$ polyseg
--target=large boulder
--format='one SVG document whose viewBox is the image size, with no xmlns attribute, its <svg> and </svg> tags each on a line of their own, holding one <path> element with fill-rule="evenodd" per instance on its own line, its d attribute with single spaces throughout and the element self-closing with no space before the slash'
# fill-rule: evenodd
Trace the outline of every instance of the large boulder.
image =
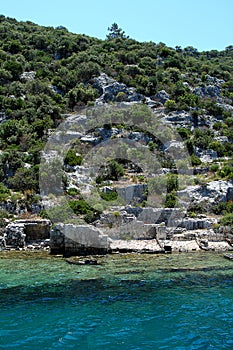
<svg viewBox="0 0 233 350">
<path fill-rule="evenodd" d="M 134 184 L 136 185 L 131 185 L 126 187 L 118 188 L 116 189 L 119 196 L 124 200 L 126 204 L 130 204 L 139 203 L 146 199 L 146 195 L 145 192 L 147 188 L 147 185 L 145 184 Z"/>
<path fill-rule="evenodd" d="M 103 234 L 101 230 L 93 226 L 85 224 L 80 224 L 76 225 L 72 224 L 58 224 L 51 230 L 50 237 L 50 241 L 51 253 L 62 253 L 66 255 L 77 255 L 100 254 L 104 254 L 108 252 L 110 248 L 110 240 L 108 236 Z"/>
</svg>

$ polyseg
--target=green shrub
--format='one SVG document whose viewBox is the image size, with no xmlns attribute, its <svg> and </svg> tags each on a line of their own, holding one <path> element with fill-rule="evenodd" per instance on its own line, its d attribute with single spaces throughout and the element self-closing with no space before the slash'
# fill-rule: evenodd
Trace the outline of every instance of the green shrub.
<svg viewBox="0 0 233 350">
<path fill-rule="evenodd" d="M 104 180 L 104 179 L 103 175 L 98 175 L 95 180 L 97 184 L 101 184 Z"/>
<path fill-rule="evenodd" d="M 75 150 L 73 149 L 69 149 L 64 160 L 64 163 L 68 165 L 73 166 L 81 165 L 83 160 L 82 156 L 81 155 L 77 155 Z"/>
<path fill-rule="evenodd" d="M 212 130 L 208 129 L 201 129 L 197 128 L 199 129 L 195 129 L 194 134 L 194 142 L 195 146 L 199 147 L 203 149 L 207 149 L 211 147 L 209 146 L 214 140 L 214 134 Z"/>
<path fill-rule="evenodd" d="M 166 101 L 164 105 L 164 107 L 171 111 L 172 111 L 176 110 L 177 106 L 175 100 L 170 100 L 170 99 Z"/>
<path fill-rule="evenodd" d="M 89 210 L 91 211 L 87 211 L 87 213 L 84 217 L 85 222 L 90 224 L 91 223 L 98 219 L 99 217 L 99 212 L 97 211 L 93 211 Z"/>
<path fill-rule="evenodd" d="M 167 177 L 167 192 L 169 193 L 173 191 L 177 191 L 179 186 L 178 185 L 178 176 L 174 174 L 168 174 Z"/>
<path fill-rule="evenodd" d="M 69 202 L 70 209 L 71 208 L 73 210 L 76 215 L 83 214 L 87 214 L 89 210 L 90 212 L 92 208 L 89 205 L 85 200 L 73 200 Z"/>
<path fill-rule="evenodd" d="M 217 172 L 219 169 L 219 165 L 217 164 L 212 164 L 210 168 L 211 171 L 213 172 Z"/>
<path fill-rule="evenodd" d="M 106 167 L 103 167 L 100 171 L 102 172 L 96 178 L 96 182 L 99 183 L 100 183 L 105 180 L 112 180 L 116 181 L 119 180 L 120 177 L 124 175 L 125 172 L 123 167 L 121 164 L 114 160 L 113 160 L 109 162 Z"/>
<path fill-rule="evenodd" d="M 10 188 L 19 191 L 33 190 L 38 191 L 39 184 L 38 183 L 38 174 L 34 168 L 18 168 L 15 173 L 13 177 L 9 178 L 8 183 Z"/>
<path fill-rule="evenodd" d="M 233 178 L 233 169 L 232 165 L 226 165 L 218 171 L 218 175 L 222 178 L 226 178 L 231 179 Z"/>
<path fill-rule="evenodd" d="M 219 223 L 223 226 L 229 226 L 233 227 L 233 213 L 228 213 L 230 214 L 226 214 L 223 218 L 219 220 Z"/>
<path fill-rule="evenodd" d="M 191 156 L 191 162 L 192 166 L 197 166 L 201 164 L 202 163 L 200 159 L 200 158 L 193 154 Z"/>
<path fill-rule="evenodd" d="M 8 188 L 2 183 L 0 183 L 0 201 L 4 201 L 9 196 L 10 192 Z"/>
<path fill-rule="evenodd" d="M 190 155 L 192 155 L 194 152 L 194 144 L 193 140 L 189 139 L 188 138 L 185 142 L 187 149 Z"/>
<path fill-rule="evenodd" d="M 188 209 L 188 214 L 191 215 L 193 214 L 191 213 L 199 214 L 203 214 L 205 211 L 205 209 L 203 205 L 196 203 L 198 204 L 191 204 L 189 208 Z"/>
<path fill-rule="evenodd" d="M 41 216 L 44 218 L 49 218 L 53 223 L 60 222 L 64 222 L 72 218 L 71 215 L 71 211 L 69 206 L 67 203 L 59 205 L 55 206 L 54 206 L 41 213 Z"/>
<path fill-rule="evenodd" d="M 118 195 L 116 191 L 111 191 L 107 192 L 100 192 L 100 194 L 101 198 L 107 201 L 112 201 L 117 199 L 118 197 Z"/>
<path fill-rule="evenodd" d="M 174 208 L 177 202 L 177 196 L 175 191 L 174 191 L 170 193 L 167 193 L 165 203 L 165 207 L 168 208 Z"/>
<path fill-rule="evenodd" d="M 4 219 L 7 219 L 9 216 L 9 214 L 6 210 L 0 209 L 0 227 L 2 227 L 6 226 L 6 223 Z"/>
<path fill-rule="evenodd" d="M 181 127 L 177 128 L 177 130 L 180 136 L 184 139 L 188 139 L 190 136 L 190 130 L 186 128 L 182 128 Z"/>
<path fill-rule="evenodd" d="M 80 193 L 77 189 L 78 188 L 70 188 L 67 190 L 67 194 L 71 196 L 74 196 Z"/>
<path fill-rule="evenodd" d="M 224 215 L 230 213 L 232 213 L 233 211 L 233 203 L 231 202 L 220 202 L 212 206 L 212 210 L 215 214 L 220 215 Z"/>
</svg>

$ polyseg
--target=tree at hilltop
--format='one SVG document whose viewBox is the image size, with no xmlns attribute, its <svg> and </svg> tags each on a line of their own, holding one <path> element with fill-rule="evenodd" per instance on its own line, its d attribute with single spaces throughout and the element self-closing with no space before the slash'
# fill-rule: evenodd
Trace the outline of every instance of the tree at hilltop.
<svg viewBox="0 0 233 350">
<path fill-rule="evenodd" d="M 114 22 L 111 26 L 112 27 L 108 27 L 109 34 L 107 34 L 106 38 L 109 40 L 120 38 L 128 38 L 125 36 L 125 32 L 119 27 L 117 23 Z"/>
</svg>

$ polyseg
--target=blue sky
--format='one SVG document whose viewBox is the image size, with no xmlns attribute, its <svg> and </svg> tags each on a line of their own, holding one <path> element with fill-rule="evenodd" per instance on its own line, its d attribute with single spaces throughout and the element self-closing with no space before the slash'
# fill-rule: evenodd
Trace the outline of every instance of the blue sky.
<svg viewBox="0 0 233 350">
<path fill-rule="evenodd" d="M 200 51 L 213 49 L 222 50 L 229 45 L 233 45 L 233 0 L 131 0 L 57 0 L 2 0 L 0 6 L 0 14 L 22 21 L 28 20 L 36 23 L 42 25 L 55 27 L 61 25 L 65 26 L 70 32 L 85 34 L 103 39 L 105 39 L 107 32 L 107 28 L 115 21 L 130 37 L 140 41 L 152 41 L 156 43 L 162 42 L 169 46 L 174 47 L 177 45 L 183 47 L 192 46 L 196 48 Z"/>
</svg>

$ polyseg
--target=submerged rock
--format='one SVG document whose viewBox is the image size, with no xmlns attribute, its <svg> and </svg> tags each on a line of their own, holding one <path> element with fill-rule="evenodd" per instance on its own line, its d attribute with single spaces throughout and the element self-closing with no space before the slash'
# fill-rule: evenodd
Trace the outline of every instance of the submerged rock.
<svg viewBox="0 0 233 350">
<path fill-rule="evenodd" d="M 101 263 L 96 259 L 91 258 L 89 259 L 72 258 L 68 258 L 67 260 L 66 258 L 66 262 L 70 264 L 79 265 L 100 265 Z"/>
</svg>

